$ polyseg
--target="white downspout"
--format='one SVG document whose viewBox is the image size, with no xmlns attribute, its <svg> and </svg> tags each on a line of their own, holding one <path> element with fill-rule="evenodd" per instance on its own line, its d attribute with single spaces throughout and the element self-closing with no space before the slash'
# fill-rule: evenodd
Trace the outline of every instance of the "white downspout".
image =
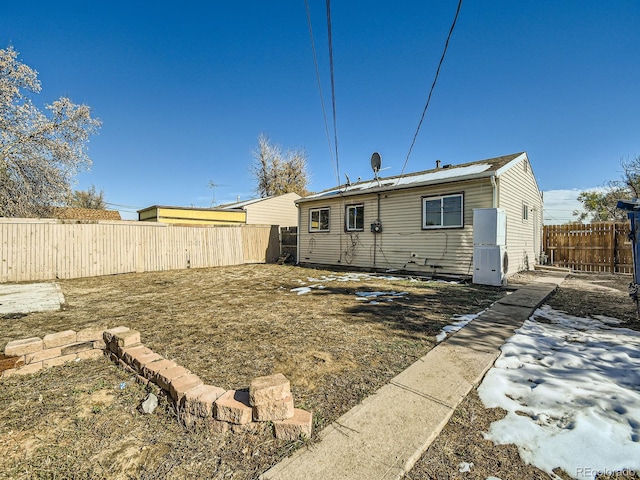
<svg viewBox="0 0 640 480">
<path fill-rule="evenodd" d="M 302 230 L 301 219 L 301 207 L 299 204 L 295 204 L 298 209 L 298 230 L 296 239 L 297 245 L 296 265 L 300 265 L 300 255 L 301 251 L 300 246 L 300 239 Z"/>
<path fill-rule="evenodd" d="M 498 188 L 496 178 L 493 174 L 490 178 L 493 189 L 492 206 L 492 208 L 497 208 L 499 207 L 498 202 Z"/>
</svg>

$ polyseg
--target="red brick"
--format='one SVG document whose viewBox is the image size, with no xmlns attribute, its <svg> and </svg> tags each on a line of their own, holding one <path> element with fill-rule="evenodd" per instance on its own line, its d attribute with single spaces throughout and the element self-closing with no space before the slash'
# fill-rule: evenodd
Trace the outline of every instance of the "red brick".
<svg viewBox="0 0 640 480">
<path fill-rule="evenodd" d="M 30 353 L 34 353 L 43 349 L 43 340 L 37 337 L 31 338 L 11 341 L 7 343 L 4 350 L 4 354 L 7 356 L 16 356 L 25 355 Z"/>
<path fill-rule="evenodd" d="M 192 373 L 187 369 L 178 365 L 165 369 L 159 372 L 154 380 L 156 384 L 165 390 L 169 392 L 169 387 L 172 381 L 180 377 Z"/>
<path fill-rule="evenodd" d="M 116 333 L 113 338 L 111 343 L 115 342 L 118 347 L 124 348 L 136 345 L 140 343 L 140 333 L 137 331 L 129 330 L 122 332 Z"/>
<path fill-rule="evenodd" d="M 140 373 L 142 373 L 144 366 L 155 361 L 163 359 L 163 357 L 157 353 L 151 352 L 152 353 L 133 357 L 133 365 L 136 370 Z"/>
<path fill-rule="evenodd" d="M 157 361 L 148 363 L 143 367 L 142 371 L 142 375 L 146 378 L 153 380 L 159 372 L 167 368 L 176 366 L 178 365 L 174 362 L 166 359 L 162 359 Z"/>
<path fill-rule="evenodd" d="M 133 366 L 134 362 L 134 358 L 147 354 L 152 353 L 152 350 L 148 348 L 143 345 L 135 345 L 137 346 L 126 347 L 118 349 L 118 354 L 124 361 Z"/>
<path fill-rule="evenodd" d="M 43 367 L 42 361 L 37 363 L 33 363 L 29 365 L 25 365 L 19 368 L 7 370 L 3 371 L 3 377 L 7 377 L 11 375 L 16 375 L 14 374 L 22 375 L 34 373 L 42 369 Z"/>
<path fill-rule="evenodd" d="M 136 374 L 135 370 L 128 364 L 123 360 L 119 358 L 118 359 L 118 365 L 126 371 L 131 373 Z"/>
<path fill-rule="evenodd" d="M 76 354 L 82 352 L 88 351 L 93 349 L 93 341 L 88 341 L 86 342 L 81 342 L 75 343 L 61 347 L 61 355 Z"/>
<path fill-rule="evenodd" d="M 226 392 L 214 402 L 214 415 L 217 420 L 225 421 L 230 423 L 239 424 L 245 424 L 251 422 L 252 418 L 252 409 L 249 403 L 249 393 L 244 391 L 230 390 Z"/>
<path fill-rule="evenodd" d="M 259 405 L 253 407 L 253 419 L 256 421 L 269 421 L 284 420 L 293 417 L 294 413 L 294 405 L 293 398 L 291 395 L 285 399 L 275 402 Z"/>
<path fill-rule="evenodd" d="M 62 354 L 61 348 L 58 347 L 41 350 L 37 352 L 25 355 L 25 364 L 37 363 L 46 360 L 56 357 L 60 357 Z"/>
<path fill-rule="evenodd" d="M 99 358 L 104 356 L 104 351 L 99 349 L 91 349 L 93 350 L 89 350 L 77 353 L 78 358 L 83 360 Z"/>
<path fill-rule="evenodd" d="M 68 330 L 60 332 L 46 335 L 43 339 L 43 348 L 46 349 L 58 347 L 76 342 L 76 332 L 73 330 Z"/>
<path fill-rule="evenodd" d="M 283 400 L 291 395 L 290 387 L 290 383 L 282 373 L 272 375 L 259 377 L 251 381 L 249 392 L 249 401 L 251 406 L 256 406 Z"/>
<path fill-rule="evenodd" d="M 186 392 L 181 402 L 182 409 L 193 415 L 196 415 L 202 417 L 211 417 L 213 414 L 213 404 L 221 395 L 225 393 L 225 390 L 221 388 L 209 385 L 202 385 Z"/>
<path fill-rule="evenodd" d="M 61 365 L 67 362 L 73 361 L 78 357 L 74 354 L 66 355 L 49 359 L 42 362 L 43 368 L 48 368 Z"/>
<path fill-rule="evenodd" d="M 116 327 L 109 329 L 105 330 L 103 333 L 103 339 L 106 345 L 110 344 L 114 336 L 114 335 L 131 330 L 127 327 L 123 326 L 118 326 L 120 327 Z"/>
<path fill-rule="evenodd" d="M 189 391 L 202 385 L 203 383 L 201 379 L 196 375 L 191 373 L 171 380 L 169 387 L 169 391 L 171 396 L 175 402 L 179 404 L 183 396 Z"/>
<path fill-rule="evenodd" d="M 76 332 L 76 342 L 96 341 L 100 340 L 103 341 L 103 334 L 106 328 L 101 327 L 99 328 L 87 328 Z"/>
<path fill-rule="evenodd" d="M 136 383 L 138 383 L 147 386 L 151 383 L 149 382 L 151 381 L 140 375 L 136 374 Z M 152 385 L 154 385 L 155 384 L 150 384 Z"/>
<path fill-rule="evenodd" d="M 273 422 L 276 438 L 288 441 L 292 441 L 297 439 L 301 436 L 308 438 L 311 436 L 312 430 L 312 413 L 299 409 L 294 409 L 294 414 L 292 418 L 285 420 Z"/>
</svg>

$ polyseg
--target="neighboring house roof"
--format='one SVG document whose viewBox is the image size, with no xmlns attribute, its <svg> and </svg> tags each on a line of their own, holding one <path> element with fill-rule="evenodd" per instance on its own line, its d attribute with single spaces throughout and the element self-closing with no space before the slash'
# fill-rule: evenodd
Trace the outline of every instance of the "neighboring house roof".
<svg viewBox="0 0 640 480">
<path fill-rule="evenodd" d="M 222 208 L 221 206 L 209 208 L 199 207 L 170 206 L 162 205 L 153 205 L 137 211 L 137 213 L 143 212 L 155 209 L 169 209 L 178 210 L 201 211 L 214 211 L 227 210 L 227 208 Z M 240 209 L 235 209 L 238 210 Z"/>
<path fill-rule="evenodd" d="M 508 169 L 514 164 L 527 157 L 525 152 L 512 154 L 458 165 L 443 165 L 442 167 L 408 174 L 376 179 L 343 185 L 302 198 L 295 202 L 298 203 L 336 196 L 349 196 L 421 186 L 431 185 L 498 176 Z"/>
<path fill-rule="evenodd" d="M 247 200 L 240 202 L 233 203 L 221 205 L 216 208 L 229 209 L 243 209 L 247 206 L 257 203 L 266 201 L 280 197 L 286 195 L 293 197 L 301 198 L 298 194 L 292 192 L 280 195 L 275 195 L 266 197 Z"/>
<path fill-rule="evenodd" d="M 57 207 L 53 209 L 53 218 L 69 220 L 121 220 L 120 213 L 116 210 L 91 209 L 85 208 Z"/>
</svg>

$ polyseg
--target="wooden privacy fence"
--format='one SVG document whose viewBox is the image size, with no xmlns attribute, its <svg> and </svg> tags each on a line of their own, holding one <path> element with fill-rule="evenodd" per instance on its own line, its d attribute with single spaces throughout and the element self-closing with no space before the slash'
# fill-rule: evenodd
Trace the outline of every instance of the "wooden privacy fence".
<svg viewBox="0 0 640 480">
<path fill-rule="evenodd" d="M 74 278 L 126 273 L 271 262 L 276 260 L 279 254 L 278 226 L 249 225 L 219 226 L 179 226 L 148 222 L 106 221 L 73 221 L 41 219 L 10 219 L 0 218 L 0 282 L 11 282 Z"/>
<path fill-rule="evenodd" d="M 291 255 L 293 262 L 297 262 L 298 255 L 297 252 L 297 237 L 298 227 L 281 227 L 280 231 L 281 235 L 281 255 L 287 254 Z"/>
<path fill-rule="evenodd" d="M 577 271 L 621 273 L 633 273 L 632 245 L 629 238 L 630 224 L 626 223 L 603 222 L 588 224 L 544 225 L 544 249 L 548 262 L 555 266 L 570 268 Z"/>
</svg>

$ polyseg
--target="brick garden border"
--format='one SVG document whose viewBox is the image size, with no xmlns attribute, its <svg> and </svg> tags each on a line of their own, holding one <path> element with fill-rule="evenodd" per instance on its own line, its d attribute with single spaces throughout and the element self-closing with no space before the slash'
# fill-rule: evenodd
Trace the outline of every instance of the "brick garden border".
<svg viewBox="0 0 640 480">
<path fill-rule="evenodd" d="M 275 437 L 289 441 L 302 437 L 310 437 L 312 430 L 312 413 L 295 408 L 289 382 L 283 374 L 277 374 L 255 378 L 250 384 L 249 391 L 229 390 L 206 384 L 195 374 L 172 361 L 164 358 L 141 343 L 140 332 L 122 326 L 109 329 L 87 329 L 76 332 L 72 330 L 46 335 L 43 339 L 37 337 L 11 341 L 5 347 L 4 354 L 0 354 L 0 374 L 2 378 L 17 374 L 28 374 L 71 361 L 108 356 L 112 361 L 135 374 L 138 380 L 146 385 L 153 383 L 163 390 L 174 403 L 180 420 L 188 429 L 200 424 L 207 425 L 213 432 L 240 431 L 251 429 L 255 422 L 273 422 Z"/>
</svg>

